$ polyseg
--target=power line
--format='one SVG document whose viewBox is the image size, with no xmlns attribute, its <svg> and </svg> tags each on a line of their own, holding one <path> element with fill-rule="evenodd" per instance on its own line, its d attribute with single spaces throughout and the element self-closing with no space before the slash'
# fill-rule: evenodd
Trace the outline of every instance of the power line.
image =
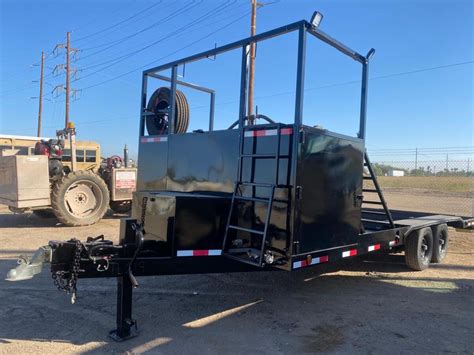
<svg viewBox="0 0 474 355">
<path fill-rule="evenodd" d="M 101 48 L 105 46 L 105 48 L 80 58 L 79 60 L 83 60 L 90 57 L 98 54 L 111 48 L 121 44 L 129 39 L 134 37 L 151 29 L 158 26 L 163 24 L 184 13 L 189 11 L 195 7 L 204 0 L 200 0 L 197 4 L 190 6 L 187 4 L 177 10 L 166 16 L 156 21 L 150 25 L 140 30 L 116 40 L 111 42 L 110 41 L 91 47 L 82 49 L 82 51 L 86 51 L 94 49 Z M 190 3 L 195 3 L 196 1 L 194 0 Z"/>
<path fill-rule="evenodd" d="M 435 70 L 440 69 L 448 68 L 452 67 L 465 65 L 474 63 L 474 59 L 470 61 L 461 62 L 450 64 L 437 66 L 435 67 L 430 67 L 417 70 L 410 71 L 398 73 L 371 78 L 371 80 L 383 79 L 388 78 L 406 75 L 423 72 Z"/>
<path fill-rule="evenodd" d="M 234 20 L 201 38 L 173 52 L 152 62 L 148 63 L 141 67 L 133 70 L 129 72 L 125 73 L 120 76 L 117 76 L 100 83 L 84 88 L 83 90 L 86 90 L 95 86 L 101 85 L 106 82 L 108 82 L 119 79 L 119 78 L 148 66 L 149 65 L 161 60 L 172 55 L 193 45 L 211 36 L 215 33 L 225 29 L 248 15 L 251 12 L 247 11 L 244 15 L 240 16 Z M 93 124 L 111 121 L 115 119 L 103 119 L 105 120 L 100 120 L 80 122 L 75 125 Z M 136 117 L 134 116 L 126 119 L 135 119 Z M 53 127 L 43 127 L 46 128 L 55 128 Z"/>
<path fill-rule="evenodd" d="M 93 37 L 97 35 L 105 32 L 117 27 L 126 22 L 153 8 L 161 4 L 162 0 L 159 1 L 134 14 L 131 16 L 112 25 L 88 35 L 79 38 L 75 40 L 76 43 L 83 40 Z"/>
<path fill-rule="evenodd" d="M 18 92 L 26 91 L 27 90 L 34 86 L 36 82 L 37 82 L 41 79 L 40 78 L 36 78 L 27 84 L 24 85 L 19 87 L 7 90 L 1 93 L 0 92 L 0 97 L 9 96 Z M 44 60 L 45 62 L 52 56 L 53 52 L 54 51 L 52 51 L 47 54 L 45 54 L 45 58 Z M 38 66 L 41 64 L 41 60 L 39 62 L 35 62 L 28 67 L 33 67 Z M 44 80 L 52 76 L 52 74 L 48 74 L 44 76 Z M 10 75 L 10 79 L 19 75 L 19 73 L 15 74 L 11 76 Z"/>
<path fill-rule="evenodd" d="M 89 74 L 84 77 L 72 81 L 77 81 L 101 72 L 105 69 L 114 65 L 121 61 L 146 49 L 172 36 L 178 35 L 185 30 L 192 27 L 197 24 L 202 22 L 213 16 L 220 14 L 224 10 L 236 2 L 235 0 L 234 1 L 230 1 L 225 4 L 215 7 L 210 11 L 177 30 L 155 42 L 132 53 L 118 58 L 119 60 L 101 69 Z M 34 84 L 33 82 L 22 87 L 5 91 L 7 92 L 0 93 L 0 97 L 6 96 L 30 89 Z M 131 16 L 127 19 L 106 28 L 108 29 L 113 28 L 133 18 L 159 4 L 155 4 Z M 192 45 L 209 37 L 214 33 L 220 31 L 244 17 L 243 15 L 236 20 L 218 29 L 212 33 L 192 43 Z M 108 80 L 115 80 L 115 78 L 119 78 L 131 73 L 127 71 L 127 73 Z M 99 33 L 99 31 L 94 34 L 88 35 L 79 39 L 84 39 L 91 36 Z M 176 53 L 190 46 L 190 45 L 173 52 L 172 54 Z M 46 59 L 52 56 L 54 51 L 47 54 Z M 45 78 L 52 76 L 52 74 L 47 74 Z M 141 67 L 130 72 L 142 69 L 144 67 Z M 53 94 L 49 93 L 44 96 L 47 97 Z M 103 63 L 99 65 L 110 62 L 110 60 Z M 117 58 L 112 60 L 112 61 L 117 60 Z M 89 86 L 85 89 L 91 88 Z M 75 42 L 79 41 L 78 38 Z M 101 31 L 107 31 L 105 29 Z M 162 58 L 168 57 L 166 56 Z"/>
<path fill-rule="evenodd" d="M 71 29 L 71 32 L 74 33 L 77 31 L 79 31 L 86 27 L 87 27 L 91 24 L 98 22 L 98 20 L 97 19 L 93 19 L 81 25 L 81 26 Z M 125 10 L 121 7 L 118 7 L 115 11 L 109 12 L 107 14 L 108 17 L 111 17 Z M 102 14 L 99 14 L 101 20 L 103 18 Z M 136 2 L 138 0 L 133 0 L 133 2 Z"/>
<path fill-rule="evenodd" d="M 132 73 L 143 69 L 156 62 L 171 56 L 183 50 L 188 48 L 201 41 L 210 37 L 216 33 L 220 31 L 225 29 L 235 23 L 239 21 L 243 18 L 247 16 L 249 12 L 244 15 L 239 17 L 233 21 L 221 27 L 202 37 L 197 40 L 190 43 L 189 44 L 174 51 L 165 56 L 134 69 L 127 72 L 121 74 L 110 79 L 88 86 L 82 89 L 84 91 L 107 83 L 115 80 Z"/>
<path fill-rule="evenodd" d="M 449 64 L 409 71 L 385 75 L 381 76 L 377 76 L 369 78 L 369 80 L 376 80 L 389 78 L 422 72 L 430 71 L 440 69 L 470 64 L 474 63 L 474 60 L 470 61 Z M 304 92 L 318 90 L 328 88 L 338 87 L 356 84 L 360 84 L 362 80 L 353 80 L 344 82 L 336 83 L 313 87 L 305 88 Z M 294 94 L 296 91 L 292 89 L 291 91 L 287 91 L 256 97 L 256 99 L 263 99 Z M 220 105 L 224 105 L 231 104 L 239 102 L 239 100 L 235 100 L 217 104 Z M 208 106 L 197 106 L 193 109 L 205 108 Z"/>
<path fill-rule="evenodd" d="M 54 55 L 54 50 L 51 50 L 45 54 L 45 62 L 51 59 Z M 40 65 L 41 61 L 42 60 L 38 60 L 30 65 L 30 67 L 36 66 Z M 81 28 L 86 26 L 85 25 L 84 23 L 84 25 L 78 28 L 74 29 L 74 31 L 76 31 Z M 45 78 L 51 77 L 53 75 L 51 74 L 47 74 L 49 75 L 45 75 Z M 21 89 L 23 90 L 12 89 L 15 91 L 13 92 L 23 91 L 25 90 Z M 1 93 L 0 96 L 6 96 L 5 94 L 8 92 L 3 92 L 5 93 Z M 25 88 L 31 86 L 29 84 L 21 88 Z M 115 11 L 114 14 L 122 10 L 120 8 L 119 11 Z M 87 22 L 90 23 L 95 22 L 95 20 L 93 21 Z M 151 7 L 153 7 L 159 4 L 156 4 Z M 17 75 L 13 75 L 13 77 L 17 76 L 18 74 Z M 145 8 L 144 12 L 146 10 Z M 84 39 L 84 38 L 85 37 L 81 38 Z M 12 77 L 11 75 L 10 78 Z"/>
<path fill-rule="evenodd" d="M 230 6 L 236 1 L 234 0 L 223 5 L 219 5 L 196 19 L 164 36 L 157 40 L 139 49 L 123 55 L 119 57 L 108 60 L 107 61 L 86 67 L 84 70 L 104 65 L 110 63 L 110 64 L 106 66 L 99 69 L 101 71 L 106 69 L 119 63 L 160 43 L 181 33 L 199 23 L 204 21 L 213 16 L 217 15 Z M 76 80 L 77 81 L 95 74 L 95 71 L 81 78 Z"/>
</svg>

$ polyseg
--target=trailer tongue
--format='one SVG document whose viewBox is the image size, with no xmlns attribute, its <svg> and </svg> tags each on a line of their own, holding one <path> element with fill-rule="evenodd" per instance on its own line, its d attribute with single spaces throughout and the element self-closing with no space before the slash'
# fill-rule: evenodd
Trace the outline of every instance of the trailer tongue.
<svg viewBox="0 0 474 355">
<path fill-rule="evenodd" d="M 405 215 L 389 210 L 365 150 L 365 134 L 369 60 L 374 52 L 372 48 L 365 57 L 333 39 L 309 22 L 301 21 L 148 70 L 143 73 L 140 115 L 140 134 L 137 187 L 132 206 L 132 218 L 121 220 L 120 240 L 117 246 L 101 236 L 82 242 L 76 239 L 53 241 L 38 250 L 31 259 L 23 258 L 19 266 L 8 273 L 7 280 L 16 281 L 29 279 L 41 271 L 43 263 L 49 262 L 54 282 L 58 289 L 70 294 L 75 303 L 78 278 L 117 277 L 117 328 L 109 334 L 116 340 L 123 340 L 136 335 L 136 322 L 132 316 L 132 290 L 138 286 L 137 276 L 235 272 L 267 270 L 294 270 L 394 248 L 405 248 L 407 266 L 415 270 L 424 270 L 433 262 L 441 262 L 446 254 L 449 240 L 447 226 L 471 227 L 474 221 L 451 216 Z M 356 138 L 303 124 L 304 73 L 307 35 L 322 41 L 362 65 L 362 77 L 359 131 Z M 278 123 L 274 118 L 263 115 L 246 116 L 248 46 L 291 32 L 298 32 L 295 114 L 292 123 Z M 241 73 L 240 110 L 238 120 L 226 130 L 214 130 L 214 90 L 177 79 L 177 71 L 188 63 L 217 56 L 232 50 L 241 50 Z M 177 89 L 177 85 L 210 94 L 209 131 L 186 132 L 189 122 L 189 107 L 185 95 Z M 170 88 L 158 88 L 147 103 L 148 79 L 156 79 L 170 83 Z M 170 69 L 171 78 L 159 74 Z"/>
</svg>

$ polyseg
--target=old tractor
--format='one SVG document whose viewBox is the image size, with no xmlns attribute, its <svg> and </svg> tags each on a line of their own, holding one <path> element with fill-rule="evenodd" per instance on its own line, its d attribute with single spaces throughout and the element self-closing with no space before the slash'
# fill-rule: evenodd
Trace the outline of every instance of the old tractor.
<svg viewBox="0 0 474 355">
<path fill-rule="evenodd" d="M 0 155 L 0 203 L 8 206 L 10 210 L 16 213 L 31 211 L 42 217 L 54 214 L 59 221 L 68 226 L 81 226 L 93 224 L 102 219 L 109 207 L 116 212 L 123 213 L 131 210 L 131 200 L 136 181 L 136 168 L 128 166 L 128 150 L 124 148 L 124 158 L 116 155 L 101 160 L 99 144 L 92 142 L 75 142 L 76 130 L 71 122 L 65 129 L 56 132 L 57 139 L 30 139 L 2 136 Z"/>
</svg>

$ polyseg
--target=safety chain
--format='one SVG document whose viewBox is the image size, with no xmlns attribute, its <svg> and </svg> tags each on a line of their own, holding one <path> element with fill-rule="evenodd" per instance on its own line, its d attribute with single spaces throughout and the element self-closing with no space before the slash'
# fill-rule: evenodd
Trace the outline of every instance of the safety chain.
<svg viewBox="0 0 474 355">
<path fill-rule="evenodd" d="M 75 242 L 75 247 L 73 259 L 71 263 L 69 272 L 64 271 L 60 271 L 52 272 L 52 278 L 54 283 L 58 290 L 66 292 L 67 294 L 71 294 L 71 303 L 74 304 L 77 298 L 77 284 L 78 274 L 80 270 L 81 255 L 84 248 L 83 244 L 79 240 L 74 238 L 71 241 Z"/>
<path fill-rule="evenodd" d="M 146 211 L 148 199 L 148 197 L 144 196 L 142 202 L 142 206 L 141 217 L 140 224 L 143 229 L 145 222 Z"/>
</svg>

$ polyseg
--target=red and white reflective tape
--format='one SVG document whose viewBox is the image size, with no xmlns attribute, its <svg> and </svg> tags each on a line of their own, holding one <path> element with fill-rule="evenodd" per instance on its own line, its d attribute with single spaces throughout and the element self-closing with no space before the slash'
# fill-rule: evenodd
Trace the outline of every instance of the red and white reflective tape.
<svg viewBox="0 0 474 355">
<path fill-rule="evenodd" d="M 370 252 L 378 250 L 382 247 L 381 246 L 380 244 L 375 244 L 377 245 L 372 245 L 368 247 L 368 252 Z"/>
<path fill-rule="evenodd" d="M 219 256 L 222 254 L 222 250 L 178 250 L 177 252 L 177 256 L 180 257 L 203 256 Z"/>
<path fill-rule="evenodd" d="M 353 249 L 353 250 L 344 251 L 342 254 L 342 256 L 343 258 L 352 256 L 356 256 L 357 254 L 357 249 Z"/>
<path fill-rule="evenodd" d="M 394 240 L 389 242 L 389 246 L 394 246 L 398 244 L 397 240 Z"/>
<path fill-rule="evenodd" d="M 168 137 L 166 136 L 160 136 L 158 137 L 142 137 L 141 140 L 142 143 L 162 142 L 166 142 L 168 139 Z"/>
<path fill-rule="evenodd" d="M 273 136 L 278 134 L 278 130 L 276 129 L 272 129 L 270 130 L 255 130 L 245 131 L 244 133 L 244 137 L 254 137 L 269 136 Z M 292 128 L 283 128 L 279 131 L 281 135 L 290 135 L 294 132 Z"/>
<path fill-rule="evenodd" d="M 319 257 L 315 257 L 311 259 L 311 262 L 307 262 L 309 261 L 305 259 L 306 260 L 297 261 L 293 263 L 293 269 L 299 268 L 322 263 L 330 261 L 328 256 L 321 256 Z"/>
</svg>

